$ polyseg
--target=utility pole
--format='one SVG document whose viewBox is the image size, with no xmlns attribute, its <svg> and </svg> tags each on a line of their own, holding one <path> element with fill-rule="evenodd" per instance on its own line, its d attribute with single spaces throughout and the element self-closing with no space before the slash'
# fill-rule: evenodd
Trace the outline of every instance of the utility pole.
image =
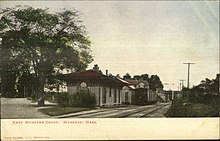
<svg viewBox="0 0 220 141">
<path fill-rule="evenodd" d="M 196 64 L 194 63 L 184 63 L 182 64 L 187 64 L 188 66 L 188 73 L 187 84 L 187 88 L 189 88 L 189 83 L 190 71 L 190 65 L 192 64 Z"/>
<path fill-rule="evenodd" d="M 182 98 L 183 96 L 183 92 L 182 91 L 184 87 L 184 81 L 186 81 L 182 79 L 178 80 L 180 81 L 180 94 Z"/>
<path fill-rule="evenodd" d="M 182 79 L 178 80 L 180 81 L 180 92 L 182 90 L 184 86 L 184 81 L 186 81 Z"/>
<path fill-rule="evenodd" d="M 196 63 L 192 63 L 190 62 L 188 63 L 184 63 L 182 64 L 187 64 L 188 66 L 188 72 L 187 83 L 187 87 L 189 92 L 189 84 L 190 70 L 190 65 L 194 64 Z M 187 93 L 187 102 L 189 99 L 189 93 L 188 91 Z"/>
<path fill-rule="evenodd" d="M 167 100 L 172 100 L 173 102 L 174 98 L 174 93 L 172 89 L 171 92 L 171 98 L 169 94 L 165 96 L 166 98 L 165 97 L 166 101 L 167 103 Z M 165 83 L 162 85 L 174 85 L 174 83 Z"/>
</svg>

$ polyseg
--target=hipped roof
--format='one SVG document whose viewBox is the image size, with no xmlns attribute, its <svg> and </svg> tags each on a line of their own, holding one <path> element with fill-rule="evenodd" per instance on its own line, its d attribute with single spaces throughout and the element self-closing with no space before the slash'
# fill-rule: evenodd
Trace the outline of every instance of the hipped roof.
<svg viewBox="0 0 220 141">
<path fill-rule="evenodd" d="M 104 78 L 108 77 L 104 75 L 100 72 L 99 72 L 92 70 L 88 70 L 86 71 L 76 72 L 63 75 L 65 76 L 65 78 L 73 79 L 82 78 L 89 78 L 87 79 L 96 78 Z"/>
<path fill-rule="evenodd" d="M 147 85 L 149 85 L 149 83 L 147 81 L 143 80 L 124 80 L 126 81 L 131 85 L 137 85 L 141 83 L 143 83 Z"/>
<path fill-rule="evenodd" d="M 92 81 L 95 80 L 99 81 L 98 80 L 105 83 L 111 83 L 123 85 L 127 85 L 127 84 L 121 81 L 120 81 L 115 77 L 113 77 L 107 76 L 101 73 L 103 72 L 99 71 L 99 72 L 92 70 L 87 70 L 85 71 L 77 72 L 66 74 L 64 74 L 64 79 L 65 81 L 78 80 L 88 80 Z"/>
</svg>

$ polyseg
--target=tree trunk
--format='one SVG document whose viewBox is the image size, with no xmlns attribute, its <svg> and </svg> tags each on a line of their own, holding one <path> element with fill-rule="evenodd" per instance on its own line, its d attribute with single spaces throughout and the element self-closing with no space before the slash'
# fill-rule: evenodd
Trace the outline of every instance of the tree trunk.
<svg viewBox="0 0 220 141">
<path fill-rule="evenodd" d="M 46 75 L 44 74 L 40 74 L 39 77 L 39 87 L 37 91 L 38 97 L 38 106 L 44 106 L 45 102 L 44 104 L 45 101 L 44 88 L 44 87 L 46 80 Z"/>
</svg>

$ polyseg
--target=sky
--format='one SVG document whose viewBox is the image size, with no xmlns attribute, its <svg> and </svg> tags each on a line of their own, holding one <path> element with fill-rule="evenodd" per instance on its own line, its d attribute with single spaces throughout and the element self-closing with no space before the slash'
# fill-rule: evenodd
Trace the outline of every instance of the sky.
<svg viewBox="0 0 220 141">
<path fill-rule="evenodd" d="M 186 80 L 184 83 L 185 87 L 187 84 L 187 67 L 184 63 L 192 62 L 196 64 L 191 65 L 190 74 L 190 87 L 197 85 L 205 78 L 214 79 L 219 71 L 219 5 L 218 1 L 30 1 L 5 1 L 0 2 L 1 8 L 10 7 L 14 7 L 17 5 L 27 5 L 39 8 L 49 8 L 51 12 L 59 11 L 63 9 L 75 9 L 81 11 L 81 18 L 92 43 L 91 47 L 94 57 L 94 61 L 89 65 L 88 69 L 92 68 L 97 63 L 104 74 L 106 69 L 113 75 L 119 74 L 121 77 L 128 72 L 131 76 L 143 74 L 158 75 L 160 78 L 166 89 L 178 90 L 180 85 L 180 79 Z"/>
</svg>

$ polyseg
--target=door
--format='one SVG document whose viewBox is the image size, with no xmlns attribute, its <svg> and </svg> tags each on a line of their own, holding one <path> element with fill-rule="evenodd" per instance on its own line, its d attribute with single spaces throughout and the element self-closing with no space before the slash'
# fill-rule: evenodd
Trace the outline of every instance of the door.
<svg viewBox="0 0 220 141">
<path fill-rule="evenodd" d="M 116 89 L 114 89 L 114 103 L 118 102 L 117 101 L 117 96 Z"/>
<path fill-rule="evenodd" d="M 118 90 L 118 103 L 120 103 L 120 90 Z"/>
<path fill-rule="evenodd" d="M 103 103 L 106 103 L 106 87 L 103 87 L 102 100 Z"/>
<path fill-rule="evenodd" d="M 128 92 L 125 92 L 125 101 L 126 103 L 129 102 L 128 99 Z"/>
</svg>

